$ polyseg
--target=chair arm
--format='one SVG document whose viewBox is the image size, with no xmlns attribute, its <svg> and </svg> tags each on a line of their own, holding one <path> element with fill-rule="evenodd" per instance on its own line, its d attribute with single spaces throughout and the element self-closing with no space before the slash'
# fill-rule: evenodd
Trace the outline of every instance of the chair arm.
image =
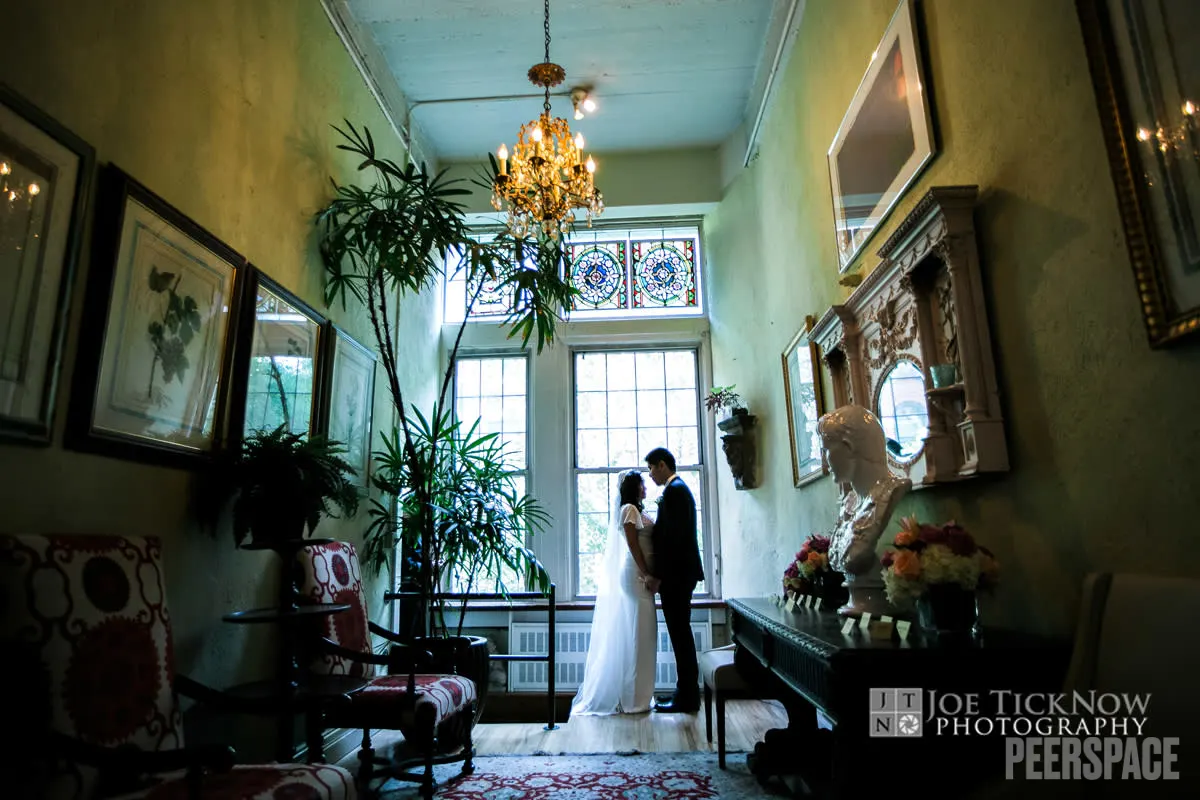
<svg viewBox="0 0 1200 800">
<path fill-rule="evenodd" d="M 337 656 L 358 663 L 378 665 L 386 665 L 388 660 L 386 655 L 379 654 L 346 648 L 325 637 L 315 637 L 310 641 L 314 648 L 322 653 Z"/>
<path fill-rule="evenodd" d="M 368 624 L 370 632 L 394 644 L 405 646 L 412 646 L 400 634 L 383 627 L 377 623 L 368 621 Z"/>
<path fill-rule="evenodd" d="M 390 647 L 386 656 L 389 674 L 396 674 L 406 671 L 415 674 L 418 666 L 433 663 L 433 654 L 429 651 L 420 649 L 412 645 L 395 643 Z"/>
</svg>

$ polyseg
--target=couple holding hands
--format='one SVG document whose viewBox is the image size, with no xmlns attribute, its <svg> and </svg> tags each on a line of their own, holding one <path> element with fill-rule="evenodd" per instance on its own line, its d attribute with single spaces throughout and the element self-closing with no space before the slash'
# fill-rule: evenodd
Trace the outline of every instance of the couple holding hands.
<svg viewBox="0 0 1200 800">
<path fill-rule="evenodd" d="M 690 624 L 692 593 L 704 576 L 699 550 L 695 500 L 685 482 L 675 474 L 675 456 L 664 448 L 655 448 L 645 458 L 649 477 L 663 489 L 654 521 L 644 513 L 645 485 L 640 470 L 621 472 L 611 510 L 609 536 L 602 562 L 584 678 L 571 707 L 572 715 L 601 715 L 650 711 L 692 713 L 699 710 L 699 680 L 697 656 Z M 657 621 L 654 594 L 660 598 L 664 618 L 675 655 L 678 680 L 673 698 L 655 702 Z"/>
</svg>

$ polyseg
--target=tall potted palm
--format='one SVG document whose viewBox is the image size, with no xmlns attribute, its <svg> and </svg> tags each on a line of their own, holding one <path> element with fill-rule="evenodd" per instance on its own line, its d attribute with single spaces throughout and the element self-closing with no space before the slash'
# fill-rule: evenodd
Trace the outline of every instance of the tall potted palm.
<svg viewBox="0 0 1200 800">
<path fill-rule="evenodd" d="M 505 451 L 494 435 L 480 435 L 472 420 L 456 421 L 448 398 L 459 346 L 472 308 L 489 282 L 515 298 L 505 323 L 525 347 L 533 339 L 538 353 L 554 339 L 556 324 L 568 307 L 573 292 L 560 272 L 565 253 L 558 240 L 516 237 L 504 232 L 489 241 L 477 241 L 467 226 L 459 198 L 469 193 L 455 181 L 379 157 L 369 131 L 346 123 L 339 148 L 360 158 L 359 171 L 370 176 L 366 185 L 335 185 L 336 196 L 317 216 L 322 257 L 326 271 L 326 301 L 329 305 L 355 295 L 368 311 L 398 421 L 375 456 L 380 465 L 371 481 L 382 496 L 371 500 L 371 522 L 365 538 L 364 563 L 380 572 L 387 567 L 398 546 L 411 557 L 410 571 L 420 595 L 418 617 L 422 635 L 449 636 L 444 604 L 436 597 L 450 574 L 474 576 L 514 568 L 542 591 L 548 589 L 549 575 L 526 544 L 526 538 L 543 529 L 550 519 L 536 500 L 519 492 L 505 465 Z M 456 333 L 435 403 L 426 413 L 407 403 L 398 372 L 390 298 L 432 289 L 449 263 L 461 264 L 468 284 L 467 312 Z M 486 688 L 486 659 L 477 684 Z"/>
</svg>

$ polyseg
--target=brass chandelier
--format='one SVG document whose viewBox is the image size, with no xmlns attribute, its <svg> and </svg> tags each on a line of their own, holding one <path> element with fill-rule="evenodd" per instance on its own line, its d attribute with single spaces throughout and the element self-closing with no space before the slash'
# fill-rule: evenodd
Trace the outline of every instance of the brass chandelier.
<svg viewBox="0 0 1200 800">
<path fill-rule="evenodd" d="M 602 195 L 594 186 L 595 161 L 590 155 L 584 159 L 584 140 L 581 133 L 572 137 L 568 122 L 562 118 L 551 116 L 550 89 L 565 80 L 565 71 L 560 65 L 550 62 L 549 0 L 545 0 L 545 61 L 530 68 L 528 78 L 533 84 L 544 88 L 545 96 L 542 113 L 539 118 L 521 126 L 510 160 L 506 145 L 502 144 L 498 151 L 498 169 L 493 188 L 492 205 L 499 212 L 507 207 L 509 228 L 514 235 L 523 237 L 539 231 L 545 236 L 558 238 L 568 233 L 575 220 L 574 209 L 584 209 L 589 228 L 594 217 L 602 213 L 604 207 Z"/>
</svg>

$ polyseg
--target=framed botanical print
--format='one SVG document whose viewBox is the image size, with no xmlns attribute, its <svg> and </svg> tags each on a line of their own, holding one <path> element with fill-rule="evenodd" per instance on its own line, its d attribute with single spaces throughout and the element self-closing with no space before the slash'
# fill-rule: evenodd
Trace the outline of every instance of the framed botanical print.
<svg viewBox="0 0 1200 800">
<path fill-rule="evenodd" d="M 888 213 L 936 153 L 929 102 L 924 87 L 913 0 L 902 0 L 891 20 L 835 136 L 828 154 L 836 238 L 840 272 L 845 272 Z"/>
<path fill-rule="evenodd" d="M 238 330 L 245 333 L 239 344 L 236 370 L 238 378 L 233 392 L 236 399 L 230 426 L 244 435 L 262 431 L 274 431 L 282 425 L 290 432 L 302 434 L 317 430 L 323 387 L 321 376 L 325 361 L 322 343 L 326 319 L 290 292 L 251 265 L 247 271 L 246 291 Z"/>
<path fill-rule="evenodd" d="M 73 445 L 118 456 L 183 466 L 206 458 L 221 445 L 232 351 L 231 320 L 237 316 L 235 287 L 244 269 L 241 256 L 122 171 L 110 166 L 103 178 L 104 218 L 97 220 L 97 243 L 80 346 L 77 387 L 72 406 Z"/>
<path fill-rule="evenodd" d="M 329 378 L 326 434 L 331 439 L 343 443 L 347 451 L 344 458 L 356 471 L 353 481 L 365 489 L 369 484 L 371 453 L 372 423 L 377 356 L 371 349 L 358 342 L 337 326 L 330 323 L 327 337 Z"/>
<path fill-rule="evenodd" d="M 94 164 L 94 148 L 8 88 L 0 84 L 0 437 L 45 445 L 51 441 L 65 327 Z"/>
<path fill-rule="evenodd" d="M 819 375 L 819 360 L 817 345 L 809 340 L 809 334 L 815 321 L 815 317 L 809 316 L 806 321 L 806 328 L 795 336 L 782 354 L 783 377 L 792 461 L 794 485 L 798 488 L 824 475 L 826 470 L 817 433 L 817 423 L 824 411 L 824 406 Z"/>
<path fill-rule="evenodd" d="M 1126 2 L 1115 0 L 1076 0 L 1126 242 L 1134 274 L 1136 292 L 1151 347 L 1170 345 L 1200 333 L 1200 146 L 1197 142 L 1200 107 L 1200 67 L 1193 38 L 1180 33 L 1195 30 L 1200 21 L 1200 9 L 1195 2 Z"/>
</svg>

